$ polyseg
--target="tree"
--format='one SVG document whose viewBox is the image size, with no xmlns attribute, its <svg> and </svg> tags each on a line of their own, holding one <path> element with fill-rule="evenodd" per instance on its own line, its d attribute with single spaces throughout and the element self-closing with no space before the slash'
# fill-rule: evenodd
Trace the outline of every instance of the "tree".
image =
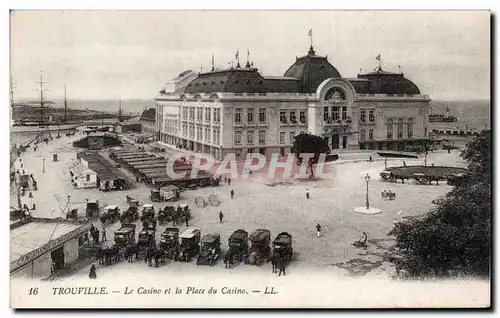
<svg viewBox="0 0 500 318">
<path fill-rule="evenodd" d="M 395 262 L 397 270 L 402 270 L 404 276 L 416 278 L 437 277 L 447 277 L 461 275 L 481 277 L 489 277 L 490 270 L 491 240 L 491 131 L 484 131 L 469 143 L 461 155 L 468 163 L 468 173 L 465 181 L 455 186 L 449 193 L 435 201 L 436 207 L 421 219 L 413 219 L 397 223 L 389 235 L 395 235 L 400 256 Z"/>
<path fill-rule="evenodd" d="M 291 151 L 294 153 L 297 160 L 297 164 L 301 166 L 303 158 L 302 159 L 301 154 L 313 154 L 313 157 L 309 158 L 308 167 L 311 171 L 310 176 L 314 177 L 313 167 L 318 161 L 321 154 L 329 154 L 330 150 L 327 144 L 324 139 L 318 136 L 306 133 L 302 133 L 294 137 L 294 139 Z"/>
</svg>

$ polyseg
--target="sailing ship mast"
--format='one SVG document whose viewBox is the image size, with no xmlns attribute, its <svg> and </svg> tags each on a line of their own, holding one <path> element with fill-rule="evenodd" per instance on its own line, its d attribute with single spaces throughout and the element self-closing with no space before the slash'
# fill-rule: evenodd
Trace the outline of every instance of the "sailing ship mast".
<svg viewBox="0 0 500 318">
<path fill-rule="evenodd" d="M 43 92 L 47 90 L 44 90 L 43 88 L 43 84 L 49 82 L 44 82 L 43 79 L 42 71 L 40 71 L 40 82 L 38 82 L 40 85 L 40 109 L 41 107 L 40 116 L 40 125 L 43 125 L 44 106 L 44 105 L 46 102 L 44 100 L 44 96 Z M 49 103 L 48 101 L 47 103 Z"/>
<path fill-rule="evenodd" d="M 66 85 L 64 85 L 64 121 L 65 125 L 67 121 L 67 106 L 66 89 Z"/>
</svg>

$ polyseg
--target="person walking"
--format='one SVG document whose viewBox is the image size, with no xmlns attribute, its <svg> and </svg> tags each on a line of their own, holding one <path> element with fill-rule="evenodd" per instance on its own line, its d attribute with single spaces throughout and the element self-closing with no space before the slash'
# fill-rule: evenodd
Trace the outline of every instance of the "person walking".
<svg viewBox="0 0 500 318">
<path fill-rule="evenodd" d="M 279 269 L 278 277 L 279 275 L 280 277 L 282 272 L 284 276 L 286 276 L 285 269 L 285 262 L 280 258 L 282 257 L 278 257 L 277 264 L 277 265 Z"/>
<path fill-rule="evenodd" d="M 233 199 L 234 195 L 234 191 L 232 188 L 230 194 L 231 195 L 231 199 Z"/>
<path fill-rule="evenodd" d="M 316 224 L 317 234 L 318 239 L 321 235 L 321 226 L 318 222 L 317 226 Z"/>
<path fill-rule="evenodd" d="M 229 177 L 227 181 L 228 182 L 228 186 L 232 185 L 231 184 L 231 178 Z"/>
<path fill-rule="evenodd" d="M 220 224 L 221 223 L 222 225 L 223 218 L 223 214 L 221 210 L 219 213 Z"/>
<path fill-rule="evenodd" d="M 306 198 L 309 199 L 310 199 L 310 194 L 308 189 L 306 189 Z"/>
<path fill-rule="evenodd" d="M 186 222 L 186 227 L 190 226 L 188 224 L 188 218 L 186 215 L 185 224 Z"/>
<path fill-rule="evenodd" d="M 92 265 L 89 272 L 89 278 L 92 279 L 96 279 L 96 268 L 94 264 L 92 264 Z"/>
<path fill-rule="evenodd" d="M 106 230 L 104 226 L 102 229 L 102 241 L 105 242 L 107 241 L 106 234 Z"/>
</svg>

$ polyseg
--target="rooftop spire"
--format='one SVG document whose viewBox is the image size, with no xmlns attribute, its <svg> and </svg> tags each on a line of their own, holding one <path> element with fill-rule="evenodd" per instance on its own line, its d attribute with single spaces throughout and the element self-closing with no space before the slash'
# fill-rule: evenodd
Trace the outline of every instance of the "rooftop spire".
<svg viewBox="0 0 500 318">
<path fill-rule="evenodd" d="M 245 66 L 246 68 L 250 68 L 251 66 L 249 60 L 249 56 L 250 54 L 248 46 L 247 48 L 247 61 Z"/>
<path fill-rule="evenodd" d="M 308 35 L 310 38 L 310 48 L 308 52 L 309 55 L 315 55 L 315 52 L 313 46 L 313 38 L 312 29 L 310 29 Z"/>
<path fill-rule="evenodd" d="M 215 69 L 214 58 L 214 54 L 212 54 L 212 67 L 211 71 L 214 71 Z"/>
</svg>

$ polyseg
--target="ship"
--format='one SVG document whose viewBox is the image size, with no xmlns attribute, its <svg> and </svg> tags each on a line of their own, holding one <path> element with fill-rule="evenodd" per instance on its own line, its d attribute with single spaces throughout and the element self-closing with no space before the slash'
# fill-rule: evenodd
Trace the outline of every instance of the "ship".
<svg viewBox="0 0 500 318">
<path fill-rule="evenodd" d="M 83 121 L 77 121 L 69 122 L 67 119 L 67 112 L 66 85 L 64 91 L 64 109 L 63 118 L 53 118 L 56 117 L 60 117 L 62 110 L 55 108 L 50 108 L 54 103 L 44 99 L 43 78 L 40 72 L 40 100 L 33 103 L 14 103 L 14 97 L 13 90 L 11 90 L 11 106 L 12 116 L 10 133 L 28 133 L 67 130 L 71 130 L 75 129 L 82 124 Z M 47 114 L 46 118 L 43 117 Z"/>
<path fill-rule="evenodd" d="M 450 111 L 447 105 L 446 109 L 446 113 L 444 114 L 429 114 L 429 123 L 433 123 L 444 122 L 444 123 L 455 122 L 457 121 L 457 117 L 452 115 L 450 115 Z"/>
</svg>

